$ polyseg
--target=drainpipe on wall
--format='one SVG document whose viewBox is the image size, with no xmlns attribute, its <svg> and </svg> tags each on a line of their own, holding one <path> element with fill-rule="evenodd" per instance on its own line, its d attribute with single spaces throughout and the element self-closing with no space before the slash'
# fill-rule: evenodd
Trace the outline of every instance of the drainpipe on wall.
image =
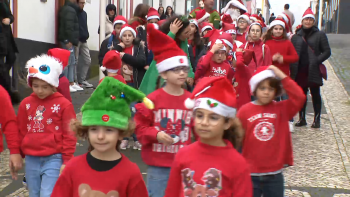
<svg viewBox="0 0 350 197">
<path fill-rule="evenodd" d="M 100 47 L 105 38 L 105 27 L 106 15 L 105 11 L 106 7 L 106 0 L 100 0 L 100 16 L 99 20 L 100 26 L 99 42 L 101 43 L 99 45 Z M 104 75 L 100 69 L 99 70 L 99 79 L 101 80 L 104 76 Z"/>
<path fill-rule="evenodd" d="M 319 30 L 323 29 L 322 28 L 322 22 L 323 8 L 323 4 L 324 4 L 323 0 L 319 0 L 319 11 L 318 26 Z"/>
</svg>

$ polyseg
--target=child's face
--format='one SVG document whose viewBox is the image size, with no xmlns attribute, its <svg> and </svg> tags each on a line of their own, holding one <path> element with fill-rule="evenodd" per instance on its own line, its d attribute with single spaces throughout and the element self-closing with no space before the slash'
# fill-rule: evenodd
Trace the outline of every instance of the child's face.
<svg viewBox="0 0 350 197">
<path fill-rule="evenodd" d="M 127 46 L 131 46 L 134 39 L 134 36 L 131 31 L 128 30 L 124 32 L 121 39 L 123 43 Z"/>
<path fill-rule="evenodd" d="M 238 24 L 238 28 L 241 30 L 246 30 L 247 26 L 248 26 L 248 22 L 244 19 L 240 18 L 242 19 L 239 19 Z M 243 33 L 242 31 L 241 33 Z"/>
<path fill-rule="evenodd" d="M 196 134 L 197 134 L 202 142 L 211 142 L 210 144 L 217 142 L 221 142 L 223 137 L 224 131 L 225 130 L 229 129 L 230 125 L 230 121 L 225 121 L 225 118 L 222 116 L 208 110 L 199 108 L 195 110 L 194 119 L 194 126 Z"/>
<path fill-rule="evenodd" d="M 119 131 L 117 128 L 101 126 L 90 126 L 88 130 L 88 138 L 92 147 L 97 151 L 100 152 L 105 152 L 112 151 L 116 150 L 116 148 L 118 141 L 123 139 L 123 137 L 119 135 Z"/>
<path fill-rule="evenodd" d="M 117 35 L 119 35 L 122 25 L 123 24 L 116 24 L 114 28 L 116 32 Z"/>
<path fill-rule="evenodd" d="M 54 92 L 54 87 L 49 84 L 46 82 L 42 80 L 36 78 L 32 78 L 32 87 L 33 91 L 40 99 L 44 99 L 49 96 L 53 94 Z"/>
<path fill-rule="evenodd" d="M 275 37 L 279 37 L 283 35 L 283 27 L 279 25 L 275 25 L 272 30 L 272 35 Z"/>
<path fill-rule="evenodd" d="M 153 23 L 158 23 L 159 20 L 155 18 L 153 19 L 148 20 L 148 24 Z"/>
<path fill-rule="evenodd" d="M 195 25 L 196 24 L 190 23 L 189 27 L 190 25 L 190 34 L 195 34 L 197 31 L 197 26 Z"/>
<path fill-rule="evenodd" d="M 182 67 L 177 67 L 161 73 L 161 77 L 166 80 L 167 80 L 167 83 L 170 83 L 178 86 L 182 86 L 186 81 L 188 76 L 189 68 L 190 67 L 184 66 L 180 66 Z"/>
<path fill-rule="evenodd" d="M 202 36 L 205 36 L 208 32 L 210 30 L 206 30 L 202 32 Z"/>
<path fill-rule="evenodd" d="M 276 89 L 270 86 L 269 84 L 269 80 L 263 80 L 258 86 L 256 90 L 256 94 L 257 100 L 259 103 L 259 104 L 264 105 L 268 104 L 272 102 L 276 95 Z"/>
<path fill-rule="evenodd" d="M 130 70 L 128 66 L 124 64 L 123 67 L 123 74 L 128 75 L 133 75 L 133 71 L 131 68 Z"/>
<path fill-rule="evenodd" d="M 220 64 L 221 63 L 226 60 L 226 51 L 222 50 L 220 50 L 216 52 L 213 56 L 212 60 L 215 62 Z"/>
<path fill-rule="evenodd" d="M 259 25 L 254 25 L 250 28 L 249 35 L 253 41 L 258 41 L 261 37 L 262 33 L 261 28 Z"/>
</svg>

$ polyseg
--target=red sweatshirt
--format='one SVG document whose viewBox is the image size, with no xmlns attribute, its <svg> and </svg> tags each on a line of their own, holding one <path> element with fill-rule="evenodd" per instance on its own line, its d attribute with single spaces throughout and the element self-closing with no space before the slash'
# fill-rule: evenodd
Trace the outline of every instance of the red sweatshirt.
<svg viewBox="0 0 350 197">
<path fill-rule="evenodd" d="M 161 88 L 148 95 L 148 98 L 153 101 L 155 108 L 152 110 L 147 109 L 143 103 L 135 105 L 137 111 L 134 117 L 136 124 L 135 133 L 142 146 L 141 156 L 144 162 L 148 165 L 162 167 L 171 167 L 176 153 L 183 147 L 191 143 L 191 128 L 192 110 L 187 110 L 183 102 L 190 96 L 190 92 L 185 91 L 183 95 L 179 96 L 174 96 L 167 93 Z M 175 142 L 172 146 L 167 146 L 157 141 L 157 135 L 159 131 L 163 131 L 173 137 Z"/>
<path fill-rule="evenodd" d="M 246 43 L 247 42 L 246 38 L 247 36 L 247 32 L 241 33 L 240 34 L 238 30 L 237 32 L 235 41 L 236 40 L 242 42 L 242 43 Z"/>
<path fill-rule="evenodd" d="M 291 41 L 280 38 L 275 38 L 265 42 L 265 44 L 270 47 L 269 48 L 271 53 L 271 60 L 274 54 L 280 53 L 283 57 L 283 63 L 281 64 L 277 62 L 273 61 L 273 65 L 277 66 L 280 70 L 282 70 L 285 74 L 289 76 L 290 74 L 290 64 L 293 63 L 297 62 L 299 59 L 299 57 Z"/>
<path fill-rule="evenodd" d="M 112 77 L 123 83 L 126 84 L 126 82 L 122 76 L 118 74 L 118 75 Z M 99 85 L 103 80 L 104 78 L 103 78 L 99 81 Z"/>
<path fill-rule="evenodd" d="M 64 164 L 72 158 L 76 148 L 76 139 L 69 127 L 71 120 L 76 118 L 76 117 L 72 103 L 67 100 L 62 94 L 57 92 L 43 99 L 39 99 L 33 92 L 29 97 L 26 97 L 21 103 L 18 110 L 18 117 L 17 117 L 20 133 L 19 137 L 21 146 L 21 150 L 25 155 L 38 156 L 47 156 L 59 153 L 62 153 L 62 157 Z"/>
<path fill-rule="evenodd" d="M 72 102 L 72 99 L 70 93 L 70 88 L 69 90 L 70 85 L 69 80 L 64 76 L 63 76 L 59 78 L 59 85 L 57 89 L 58 92 L 62 94 L 65 98 L 71 102 Z"/>
<path fill-rule="evenodd" d="M 12 105 L 10 96 L 9 96 L 7 91 L 0 85 L 0 108 L 2 112 L 1 114 L 0 112 L 0 152 L 2 152 L 4 147 L 3 146 L 3 137 L 2 133 L 4 133 L 6 138 L 7 145 L 10 151 L 10 154 L 19 154 L 20 152 L 20 145 L 18 139 L 18 131 L 17 120 L 15 112 Z"/>
<path fill-rule="evenodd" d="M 236 65 L 233 85 L 236 91 L 237 103 L 237 111 L 244 105 L 247 103 L 251 102 L 251 95 L 250 91 L 249 82 L 251 75 L 249 68 L 244 64 L 243 53 L 241 52 L 236 52 Z"/>
<path fill-rule="evenodd" d="M 148 195 L 146 187 L 139 169 L 137 165 L 129 160 L 126 156 L 122 155 L 121 161 L 115 167 L 110 170 L 101 172 L 92 169 L 89 165 L 86 158 L 88 154 L 83 154 L 72 159 L 66 166 L 56 183 L 51 197 L 69 197 L 94 196 L 92 192 L 96 192 L 95 196 L 102 192 L 104 195 L 97 195 L 100 196 L 117 196 L 112 194 L 112 192 L 118 192 L 120 197 L 148 197 Z M 87 194 L 82 195 L 83 188 L 86 189 Z M 112 195 L 105 195 L 110 193 Z"/>
<path fill-rule="evenodd" d="M 195 81 L 197 81 L 202 78 L 205 77 L 216 77 L 225 76 L 230 80 L 228 81 L 232 81 L 234 75 L 234 71 L 230 65 L 227 61 L 223 61 L 222 63 L 217 63 L 212 60 L 214 54 L 210 51 L 198 61 L 197 68 L 195 74 Z"/>
<path fill-rule="evenodd" d="M 239 110 L 237 116 L 240 120 L 245 131 L 245 136 L 243 142 L 242 154 L 249 164 L 252 175 L 265 175 L 268 173 L 277 173 L 281 171 L 286 163 L 288 165 L 293 165 L 293 155 L 291 139 L 291 135 L 289 129 L 289 120 L 303 107 L 306 98 L 301 89 L 291 78 L 287 77 L 282 80 L 282 84 L 290 99 L 278 102 L 272 102 L 266 105 L 257 105 L 252 102 L 245 105 Z"/>
<path fill-rule="evenodd" d="M 258 67 L 263 66 L 268 66 L 272 65 L 272 58 L 269 47 L 266 45 L 260 40 L 259 41 L 253 42 L 246 42 L 246 44 L 242 45 L 241 48 L 254 50 L 255 53 L 257 64 L 253 59 L 248 66 L 250 70 L 252 75 L 253 75 Z M 263 50 L 264 48 L 264 53 L 263 54 Z"/>
<path fill-rule="evenodd" d="M 253 189 L 248 167 L 247 163 L 241 155 L 233 148 L 232 144 L 227 140 L 227 147 L 217 147 L 204 144 L 199 141 L 197 141 L 192 144 L 180 150 L 177 155 L 171 169 L 170 175 L 165 194 L 166 197 L 212 196 L 219 197 L 251 197 Z"/>
</svg>

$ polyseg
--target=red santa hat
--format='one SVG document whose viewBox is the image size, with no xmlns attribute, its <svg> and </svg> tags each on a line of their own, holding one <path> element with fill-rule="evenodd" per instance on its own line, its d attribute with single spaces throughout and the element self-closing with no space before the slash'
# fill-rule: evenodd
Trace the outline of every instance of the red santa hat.
<svg viewBox="0 0 350 197">
<path fill-rule="evenodd" d="M 160 26 L 167 20 L 164 19 L 159 21 L 158 22 L 159 27 Z"/>
<path fill-rule="evenodd" d="M 250 21 L 250 14 L 246 12 L 247 13 L 245 13 L 241 15 L 237 18 L 237 24 L 238 22 L 241 18 L 245 20 L 249 23 Z"/>
<path fill-rule="evenodd" d="M 209 38 L 209 42 L 207 46 L 208 46 L 208 47 L 212 45 L 210 44 L 216 42 L 217 38 L 218 39 L 222 32 L 221 31 L 217 29 L 213 29 L 204 36 L 202 37 L 207 38 Z"/>
<path fill-rule="evenodd" d="M 286 24 L 284 20 L 280 19 L 276 19 L 270 23 L 270 28 L 272 28 L 277 25 L 279 25 L 283 27 L 285 29 L 286 28 Z"/>
<path fill-rule="evenodd" d="M 198 28 L 199 28 L 198 21 L 195 19 L 189 19 L 189 22 L 196 25 L 197 27 Z"/>
<path fill-rule="evenodd" d="M 129 25 L 128 24 L 124 24 L 121 29 L 120 34 L 120 38 L 122 38 L 122 37 L 126 30 L 127 31 L 131 31 L 132 35 L 133 33 L 134 38 L 136 38 L 137 33 L 135 29 Z"/>
<path fill-rule="evenodd" d="M 195 87 L 189 98 L 185 100 L 185 106 L 188 110 L 193 108 L 195 110 L 199 108 L 208 110 L 215 113 L 225 117 L 235 117 L 236 113 L 236 95 L 233 87 L 229 80 L 225 77 L 205 77 L 199 81 L 199 82 Z"/>
<path fill-rule="evenodd" d="M 213 30 L 214 29 L 212 25 L 210 23 L 204 22 L 203 23 L 202 22 L 200 26 L 201 28 L 201 33 L 202 33 L 206 30 L 208 29 Z"/>
<path fill-rule="evenodd" d="M 54 49 L 49 49 L 47 53 L 47 55 L 51 56 L 52 57 L 53 57 L 60 62 L 61 62 L 61 63 L 63 67 L 63 71 L 65 67 L 68 66 L 70 55 L 70 51 L 65 49 L 57 48 L 52 48 Z"/>
<path fill-rule="evenodd" d="M 313 18 L 315 21 L 315 16 L 312 10 L 310 9 L 312 8 L 308 8 L 304 13 L 302 17 L 302 20 L 306 18 Z"/>
<path fill-rule="evenodd" d="M 227 45 L 225 41 L 226 40 L 221 39 L 217 39 L 215 42 L 216 45 L 216 43 L 223 44 L 223 47 L 219 50 L 226 51 L 227 50 L 226 45 Z M 214 45 L 211 46 L 211 47 L 212 48 Z"/>
<path fill-rule="evenodd" d="M 247 12 L 247 9 L 242 1 L 243 0 L 233 0 L 229 1 L 225 7 L 224 9 L 223 7 L 222 11 L 221 9 L 222 13 L 226 13 L 229 8 L 231 5 L 237 7 L 239 10 L 240 8 L 240 13 L 243 14 Z"/>
<path fill-rule="evenodd" d="M 127 23 L 127 21 L 125 17 L 121 15 L 117 15 L 114 20 L 113 22 L 113 26 L 115 26 L 117 24 L 122 24 L 123 25 Z"/>
<path fill-rule="evenodd" d="M 291 29 L 292 28 L 291 21 L 288 15 L 283 13 L 277 16 L 281 16 L 288 26 L 288 29 Z"/>
<path fill-rule="evenodd" d="M 157 10 L 152 7 L 148 10 L 147 19 L 147 20 L 156 19 L 160 20 L 159 14 Z"/>
<path fill-rule="evenodd" d="M 194 12 L 196 13 L 196 20 L 199 22 L 197 23 L 201 23 L 206 19 L 210 17 L 210 14 L 205 11 L 207 10 L 203 9 L 199 11 Z"/>
<path fill-rule="evenodd" d="M 222 31 L 226 33 L 232 34 L 236 34 L 236 26 L 234 24 L 222 23 L 222 27 L 221 31 Z"/>
<path fill-rule="evenodd" d="M 259 83 L 268 78 L 275 78 L 276 76 L 274 72 L 272 70 L 268 69 L 270 67 L 266 66 L 260 66 L 262 67 L 258 67 L 256 71 L 252 77 L 251 78 L 249 82 L 251 92 L 252 96 L 257 87 Z"/>
<path fill-rule="evenodd" d="M 155 28 L 154 24 L 148 24 L 147 27 L 148 34 L 147 38 L 148 44 L 149 49 L 153 52 L 154 56 L 154 60 L 158 63 L 156 65 L 159 73 L 169 70 L 173 68 L 184 66 L 189 66 L 187 54 L 181 49 L 179 48 L 174 40 L 162 32 L 160 31 Z"/>
<path fill-rule="evenodd" d="M 112 50 L 107 52 L 103 59 L 103 63 L 102 61 L 103 66 L 99 68 L 103 71 L 107 70 L 107 72 L 112 73 L 118 73 L 119 69 L 120 70 L 122 63 L 119 52 L 115 50 Z"/>
<path fill-rule="evenodd" d="M 230 34 L 223 32 L 221 32 L 220 36 L 217 38 L 221 40 L 227 45 L 231 48 L 231 51 L 234 47 L 234 44 L 232 36 Z"/>
<path fill-rule="evenodd" d="M 228 14 L 224 14 L 221 19 L 221 22 L 224 23 L 232 24 L 233 22 L 233 21 L 230 15 Z"/>
<path fill-rule="evenodd" d="M 254 23 L 250 24 L 248 31 L 249 32 L 252 26 L 255 25 L 259 25 L 261 28 L 262 30 L 265 26 L 266 28 L 266 25 L 260 21 L 255 21 L 257 22 L 252 22 Z"/>
</svg>

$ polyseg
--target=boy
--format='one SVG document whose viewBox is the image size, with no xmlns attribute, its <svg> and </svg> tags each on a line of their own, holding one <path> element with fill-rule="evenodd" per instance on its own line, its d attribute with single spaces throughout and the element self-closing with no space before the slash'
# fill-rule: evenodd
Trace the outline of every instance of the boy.
<svg viewBox="0 0 350 197">
<path fill-rule="evenodd" d="M 100 68 L 103 72 L 106 71 L 108 77 L 112 77 L 125 84 L 126 84 L 126 82 L 122 76 L 118 74 L 118 72 L 121 68 L 122 60 L 121 62 L 120 54 L 118 51 L 112 50 L 108 52 L 107 52 L 103 60 L 103 64 Z M 103 78 L 99 81 L 99 85 L 103 80 L 104 78 Z"/>
</svg>

